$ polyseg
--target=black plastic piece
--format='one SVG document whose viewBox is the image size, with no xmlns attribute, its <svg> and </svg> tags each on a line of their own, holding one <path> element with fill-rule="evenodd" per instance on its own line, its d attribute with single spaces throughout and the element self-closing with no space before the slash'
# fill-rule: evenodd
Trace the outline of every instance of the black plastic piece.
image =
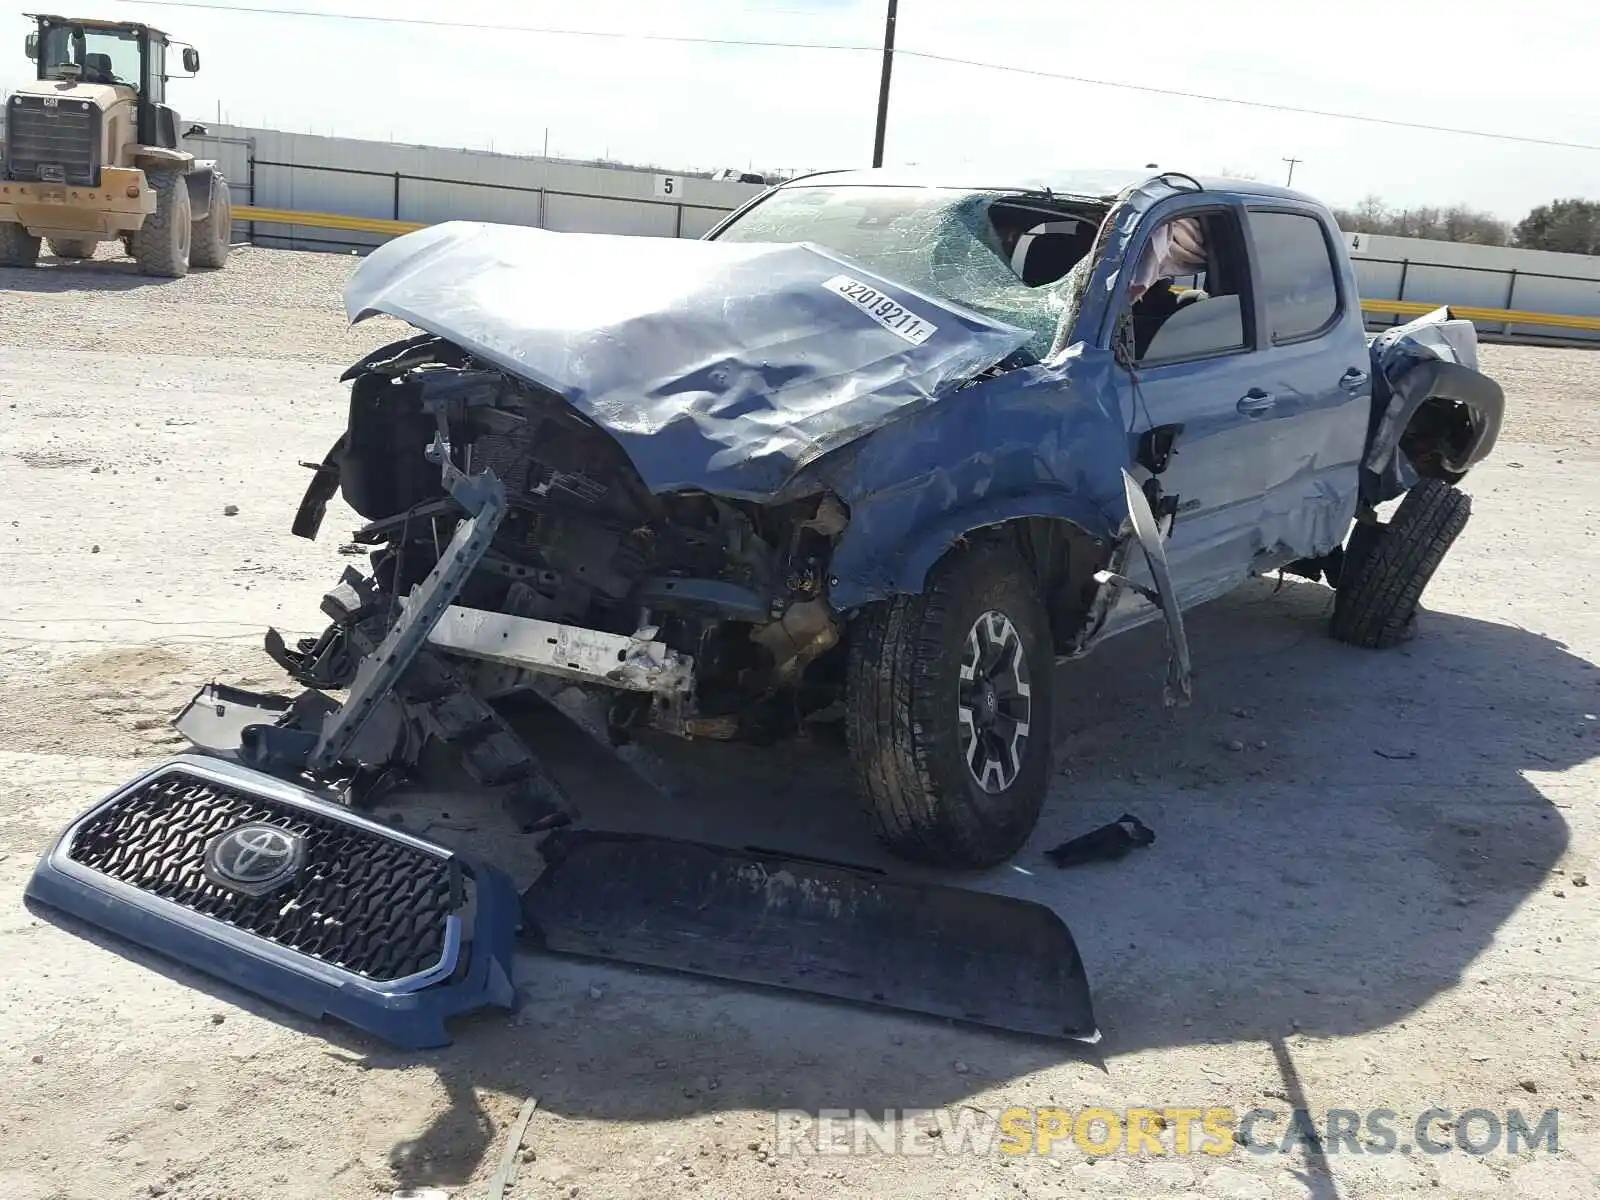
<svg viewBox="0 0 1600 1200">
<path fill-rule="evenodd" d="M 526 935 L 538 949 L 684 972 L 891 1008 L 1033 1034 L 1096 1041 L 1099 1037 L 1083 963 L 1069 929 L 1051 909 L 1022 899 L 896 879 L 876 871 L 815 859 L 634 834 L 569 829 L 553 832 L 540 848 L 549 865 L 522 897 Z"/>
<path fill-rule="evenodd" d="M 1154 475 L 1162 474 L 1168 467 L 1178 438 L 1185 428 L 1182 423 L 1155 426 L 1146 430 L 1140 436 L 1135 460 Z"/>
<path fill-rule="evenodd" d="M 1117 820 L 1079 837 L 1065 842 L 1045 853 L 1057 867 L 1067 867 L 1095 862 L 1116 861 L 1126 856 L 1132 849 L 1152 845 L 1156 834 L 1132 814 L 1125 814 Z"/>
<path fill-rule="evenodd" d="M 296 536 L 314 541 L 325 517 L 327 504 L 340 486 L 342 457 L 348 445 L 348 435 L 343 433 L 330 449 L 321 464 L 304 464 L 312 467 L 314 474 L 307 487 L 291 527 L 291 532 Z"/>
</svg>

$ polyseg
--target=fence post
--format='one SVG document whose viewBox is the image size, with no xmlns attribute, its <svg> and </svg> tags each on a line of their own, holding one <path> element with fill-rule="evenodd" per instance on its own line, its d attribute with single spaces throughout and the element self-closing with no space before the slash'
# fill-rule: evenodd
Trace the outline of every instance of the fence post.
<svg viewBox="0 0 1600 1200">
<path fill-rule="evenodd" d="M 682 203 L 675 206 L 675 221 L 674 238 L 682 238 L 683 211 L 684 212 Z"/>
<path fill-rule="evenodd" d="M 1514 309 L 1513 300 L 1518 273 L 1514 267 L 1509 270 L 1509 279 L 1506 297 L 1503 307 L 1508 310 Z M 1502 336 L 1509 336 L 1513 327 L 1512 322 L 1505 322 L 1502 328 Z"/>
<path fill-rule="evenodd" d="M 393 190 L 392 219 L 400 221 L 401 199 L 401 183 L 402 177 L 400 172 L 396 171 L 393 175 Z"/>
<path fill-rule="evenodd" d="M 1397 302 L 1404 300 L 1404 291 L 1409 269 L 1409 259 L 1402 259 L 1400 277 L 1395 298 Z M 1404 317 L 1402 313 L 1395 312 L 1393 323 L 1397 325 L 1403 323 Z"/>
</svg>

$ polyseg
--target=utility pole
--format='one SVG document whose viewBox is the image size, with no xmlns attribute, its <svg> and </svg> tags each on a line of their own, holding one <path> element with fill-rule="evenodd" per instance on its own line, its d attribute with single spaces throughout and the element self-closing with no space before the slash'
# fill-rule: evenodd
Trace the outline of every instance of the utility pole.
<svg viewBox="0 0 1600 1200">
<path fill-rule="evenodd" d="M 1281 160 L 1288 164 L 1288 174 L 1286 186 L 1292 186 L 1294 170 L 1295 166 L 1303 160 L 1291 157 L 1286 157 Z"/>
<path fill-rule="evenodd" d="M 893 58 L 894 42 L 898 0 L 888 0 L 887 9 L 880 85 L 872 166 L 876 168 L 883 166 L 883 159 Z"/>
</svg>

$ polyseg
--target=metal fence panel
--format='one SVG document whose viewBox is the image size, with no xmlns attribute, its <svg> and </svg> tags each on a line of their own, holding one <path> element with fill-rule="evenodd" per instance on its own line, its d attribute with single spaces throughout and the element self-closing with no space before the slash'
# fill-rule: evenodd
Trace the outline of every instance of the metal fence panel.
<svg viewBox="0 0 1600 1200">
<path fill-rule="evenodd" d="M 548 199 L 546 214 L 546 228 L 563 232 L 586 232 L 671 237 L 677 234 L 678 210 L 676 206 L 651 204 L 634 201 L 552 194 Z"/>
<path fill-rule="evenodd" d="M 397 219 L 431 224 L 449 220 L 471 220 L 537 226 L 541 223 L 542 197 L 538 191 L 489 188 L 472 183 L 402 178 L 399 190 L 400 203 Z"/>
</svg>

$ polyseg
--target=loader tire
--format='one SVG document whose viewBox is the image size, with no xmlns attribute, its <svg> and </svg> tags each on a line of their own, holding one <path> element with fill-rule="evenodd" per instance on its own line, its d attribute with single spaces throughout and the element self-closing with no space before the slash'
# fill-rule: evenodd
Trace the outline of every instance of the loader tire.
<svg viewBox="0 0 1600 1200">
<path fill-rule="evenodd" d="M 1444 480 L 1422 479 L 1405 495 L 1390 523 L 1351 535 L 1353 551 L 1358 535 L 1362 539 L 1359 554 L 1348 551 L 1336 592 L 1330 631 L 1336 640 L 1367 648 L 1390 648 L 1411 636 L 1420 597 L 1448 550 L 1467 524 L 1471 509 L 1470 497 Z"/>
<path fill-rule="evenodd" d="M 0 267 L 31 267 L 37 263 L 42 239 L 28 234 L 25 227 L 17 223 L 0 222 Z"/>
<path fill-rule="evenodd" d="M 226 262 L 232 238 L 232 214 L 230 192 L 226 181 L 219 177 L 212 184 L 209 212 L 203 219 L 192 222 L 190 262 L 194 266 L 209 268 L 221 268 Z"/>
<path fill-rule="evenodd" d="M 89 239 L 49 238 L 48 243 L 51 254 L 60 259 L 89 259 L 93 257 L 97 246 L 97 241 Z"/>
<path fill-rule="evenodd" d="M 846 701 L 847 739 L 857 781 L 877 837 L 898 857 L 930 865 L 974 869 L 996 865 L 1017 853 L 1035 827 L 1050 780 L 1054 654 L 1047 614 L 1032 573 L 1013 547 L 997 539 L 971 543 L 952 552 L 935 567 L 920 595 L 897 595 L 863 609 L 851 626 Z"/>
<path fill-rule="evenodd" d="M 187 184 L 181 173 L 167 171 L 149 172 L 148 183 L 157 198 L 156 211 L 148 216 L 133 238 L 133 253 L 142 274 L 159 277 L 176 278 L 186 276 L 190 263 L 191 215 Z"/>
</svg>

